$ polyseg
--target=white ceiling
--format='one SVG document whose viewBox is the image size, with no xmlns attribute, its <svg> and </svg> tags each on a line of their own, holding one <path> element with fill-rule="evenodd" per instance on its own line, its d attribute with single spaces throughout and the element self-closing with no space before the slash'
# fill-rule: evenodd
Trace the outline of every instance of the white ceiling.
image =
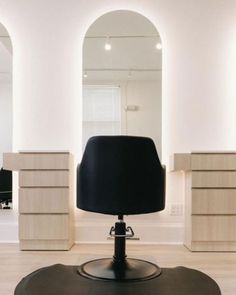
<svg viewBox="0 0 236 295">
<path fill-rule="evenodd" d="M 1 23 L 0 26 L 0 82 L 10 82 L 12 77 L 12 46 L 10 38 L 8 33 L 4 26 Z"/>
<path fill-rule="evenodd" d="M 127 80 L 129 74 L 132 74 L 128 79 L 147 80 L 155 80 L 161 78 L 161 62 L 162 56 L 161 51 L 155 48 L 156 43 L 160 40 L 158 32 L 152 23 L 143 16 L 133 12 L 125 11 L 116 11 L 104 15 L 92 24 L 85 37 L 83 55 L 83 63 L 84 71 L 87 70 L 88 78 L 85 80 Z M 109 40 L 112 46 L 112 51 L 104 51 L 104 45 L 106 41 L 106 37 L 110 37 Z"/>
</svg>

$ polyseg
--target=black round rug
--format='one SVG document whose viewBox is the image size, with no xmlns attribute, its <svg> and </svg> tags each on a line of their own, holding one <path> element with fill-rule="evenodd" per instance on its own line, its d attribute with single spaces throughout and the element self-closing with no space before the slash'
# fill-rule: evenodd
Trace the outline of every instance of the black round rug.
<svg viewBox="0 0 236 295">
<path fill-rule="evenodd" d="M 205 274 L 196 270 L 183 267 L 169 268 L 162 268 L 162 272 L 161 275 L 153 279 L 137 282 L 121 282 L 92 280 L 84 277 L 78 274 L 77 271 L 78 266 L 69 266 L 58 264 L 43 268 L 42 268 L 30 274 L 26 277 L 22 279 L 15 289 L 14 295 L 97 295 L 220 295 L 221 291 L 215 281 Z"/>
</svg>

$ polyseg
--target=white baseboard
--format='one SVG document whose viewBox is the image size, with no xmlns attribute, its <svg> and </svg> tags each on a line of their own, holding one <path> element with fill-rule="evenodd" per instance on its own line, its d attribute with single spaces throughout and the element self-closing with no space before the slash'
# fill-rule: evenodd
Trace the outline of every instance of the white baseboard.
<svg viewBox="0 0 236 295">
<path fill-rule="evenodd" d="M 139 237 L 139 240 L 133 240 L 129 241 L 130 243 L 143 245 L 147 244 L 151 245 L 160 244 L 183 244 L 184 229 L 182 224 L 176 223 L 158 223 L 160 224 L 146 223 L 142 224 L 140 223 L 134 224 L 132 226 L 135 233 L 135 237 Z M 80 244 L 84 244 L 88 243 L 93 244 L 106 244 L 113 243 L 113 241 L 107 239 L 109 234 L 110 226 L 106 223 L 98 223 L 95 221 L 84 222 L 75 224 L 75 243 Z M 18 243 L 18 223 L 0 223 L 0 243 Z"/>
<path fill-rule="evenodd" d="M 132 226 L 135 233 L 135 237 L 139 238 L 139 240 L 134 240 L 128 241 L 134 244 L 183 244 L 184 234 L 184 229 L 182 224 L 167 223 L 165 224 L 155 224 L 137 224 Z M 112 243 L 112 241 L 108 240 L 108 236 L 110 228 L 107 224 L 101 224 L 94 222 L 84 222 L 76 224 L 75 231 L 75 243 L 79 243 L 104 244 Z"/>
<path fill-rule="evenodd" d="M 19 242 L 18 237 L 18 224 L 16 223 L 0 223 L 0 243 L 17 243 Z"/>
</svg>

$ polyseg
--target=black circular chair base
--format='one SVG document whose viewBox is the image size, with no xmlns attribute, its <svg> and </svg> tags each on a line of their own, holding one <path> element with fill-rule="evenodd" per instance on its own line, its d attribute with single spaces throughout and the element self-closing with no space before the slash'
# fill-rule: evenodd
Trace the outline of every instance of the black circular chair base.
<svg viewBox="0 0 236 295">
<path fill-rule="evenodd" d="M 158 276 L 149 280 L 129 282 L 95 280 L 86 278 L 77 273 L 78 266 L 69 266 L 58 264 L 40 269 L 30 274 L 21 281 L 17 286 L 13 295 L 87 295 L 102 295 L 106 294 L 113 295 L 119 294 L 126 295 L 205 295 L 220 295 L 221 293 L 219 288 L 215 281 L 208 276 L 201 272 L 183 267 L 169 268 L 162 268 L 162 273 Z"/>
<path fill-rule="evenodd" d="M 114 262 L 114 260 L 110 258 L 99 259 L 90 261 L 85 263 L 78 267 L 78 273 L 83 276 L 91 279 L 100 280 L 104 280 L 129 281 L 139 281 L 148 280 L 156 277 L 161 274 L 161 269 L 156 265 L 147 261 L 136 259 L 127 259 L 121 263 Z"/>
</svg>

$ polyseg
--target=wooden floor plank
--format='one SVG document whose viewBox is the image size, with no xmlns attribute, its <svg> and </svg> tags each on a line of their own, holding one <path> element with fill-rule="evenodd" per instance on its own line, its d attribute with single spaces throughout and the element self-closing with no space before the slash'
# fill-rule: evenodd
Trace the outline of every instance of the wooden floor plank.
<svg viewBox="0 0 236 295">
<path fill-rule="evenodd" d="M 0 295 L 13 295 L 15 286 L 25 276 L 36 269 L 53 264 L 59 263 L 71 265 L 78 265 L 93 258 L 108 257 L 113 254 L 113 249 L 112 245 L 76 245 L 69 251 L 18 251 L 18 244 L 0 244 Z M 191 253 L 184 247 L 180 245 L 145 245 L 139 246 L 128 243 L 127 250 L 127 256 L 143 258 L 154 261 L 161 267 L 173 267 L 182 265 L 187 267 L 196 269 L 204 272 L 216 280 L 222 291 L 222 295 L 236 295 L 236 253 Z"/>
</svg>

